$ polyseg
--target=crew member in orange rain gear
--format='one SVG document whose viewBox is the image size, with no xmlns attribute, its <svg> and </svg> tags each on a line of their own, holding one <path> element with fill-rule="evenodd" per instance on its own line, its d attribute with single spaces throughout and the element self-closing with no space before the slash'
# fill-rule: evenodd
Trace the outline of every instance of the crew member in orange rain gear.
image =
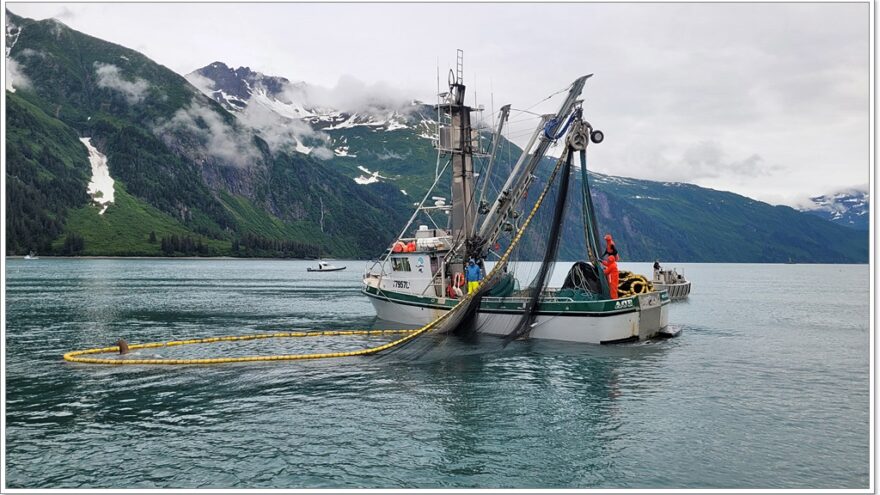
<svg viewBox="0 0 880 495">
<path fill-rule="evenodd" d="M 616 255 L 609 255 L 608 258 L 602 261 L 604 268 L 604 272 L 607 276 L 609 286 L 610 298 L 613 299 L 617 299 L 618 293 L 617 295 L 619 279 L 619 273 L 616 261 Z"/>
<path fill-rule="evenodd" d="M 619 262 L 620 256 L 610 234 L 606 234 L 604 238 L 606 242 L 606 247 L 605 252 L 601 256 L 602 259 L 606 256 L 614 256 Z"/>
</svg>

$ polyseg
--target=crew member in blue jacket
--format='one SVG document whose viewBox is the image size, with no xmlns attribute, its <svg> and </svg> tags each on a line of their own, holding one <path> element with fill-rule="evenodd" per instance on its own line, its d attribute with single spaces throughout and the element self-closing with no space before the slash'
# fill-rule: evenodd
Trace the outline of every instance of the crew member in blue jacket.
<svg viewBox="0 0 880 495">
<path fill-rule="evenodd" d="M 482 277 L 482 273 L 480 268 L 472 257 L 468 263 L 467 267 L 465 269 L 465 278 L 466 276 L 468 294 L 475 292 Z"/>
</svg>

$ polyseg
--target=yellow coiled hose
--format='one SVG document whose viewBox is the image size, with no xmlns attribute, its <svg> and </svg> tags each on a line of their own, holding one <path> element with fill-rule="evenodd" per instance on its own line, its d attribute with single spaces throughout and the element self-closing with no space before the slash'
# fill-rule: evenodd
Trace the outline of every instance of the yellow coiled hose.
<svg viewBox="0 0 880 495">
<path fill-rule="evenodd" d="M 629 297 L 638 294 L 646 293 L 654 291 L 653 285 L 645 276 L 627 271 L 619 271 L 618 292 L 618 297 Z"/>
</svg>

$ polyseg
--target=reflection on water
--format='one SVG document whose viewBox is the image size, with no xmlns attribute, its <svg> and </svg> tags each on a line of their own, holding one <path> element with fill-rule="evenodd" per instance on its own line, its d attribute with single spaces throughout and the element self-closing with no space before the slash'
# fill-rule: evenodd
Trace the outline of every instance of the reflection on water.
<svg viewBox="0 0 880 495">
<path fill-rule="evenodd" d="M 695 289 L 689 301 L 671 306 L 670 321 L 684 330 L 678 339 L 607 347 L 547 341 L 520 341 L 504 347 L 496 337 L 480 336 L 474 341 L 433 334 L 396 352 L 347 360 L 168 367 L 104 367 L 63 363 L 61 353 L 74 349 L 110 345 L 121 336 L 132 342 L 310 329 L 390 328 L 386 322 L 376 322 L 368 300 L 359 293 L 359 271 L 307 273 L 308 262 L 241 260 L 45 260 L 7 263 L 7 472 L 6 486 L 17 488 L 430 488 L 434 487 L 665 488 L 865 488 L 868 483 L 868 268 L 864 266 L 810 266 L 684 265 Z M 193 357 L 290 353 L 363 348 L 395 336 L 324 339 L 279 339 L 140 350 L 132 356 Z M 764 291 L 768 283 L 785 278 L 787 291 Z M 648 273 L 651 265 L 625 264 L 621 268 Z M 828 281 L 820 292 L 811 281 Z"/>
</svg>

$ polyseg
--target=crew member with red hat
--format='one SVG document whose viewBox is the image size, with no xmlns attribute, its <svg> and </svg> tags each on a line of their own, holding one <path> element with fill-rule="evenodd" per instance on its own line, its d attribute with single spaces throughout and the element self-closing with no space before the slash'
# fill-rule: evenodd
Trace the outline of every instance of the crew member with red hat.
<svg viewBox="0 0 880 495">
<path fill-rule="evenodd" d="M 600 256 L 603 258 L 606 256 L 615 256 L 617 261 L 619 261 L 620 257 L 613 240 L 611 234 L 605 234 L 604 238 L 606 242 L 606 247 L 605 252 Z"/>
</svg>

